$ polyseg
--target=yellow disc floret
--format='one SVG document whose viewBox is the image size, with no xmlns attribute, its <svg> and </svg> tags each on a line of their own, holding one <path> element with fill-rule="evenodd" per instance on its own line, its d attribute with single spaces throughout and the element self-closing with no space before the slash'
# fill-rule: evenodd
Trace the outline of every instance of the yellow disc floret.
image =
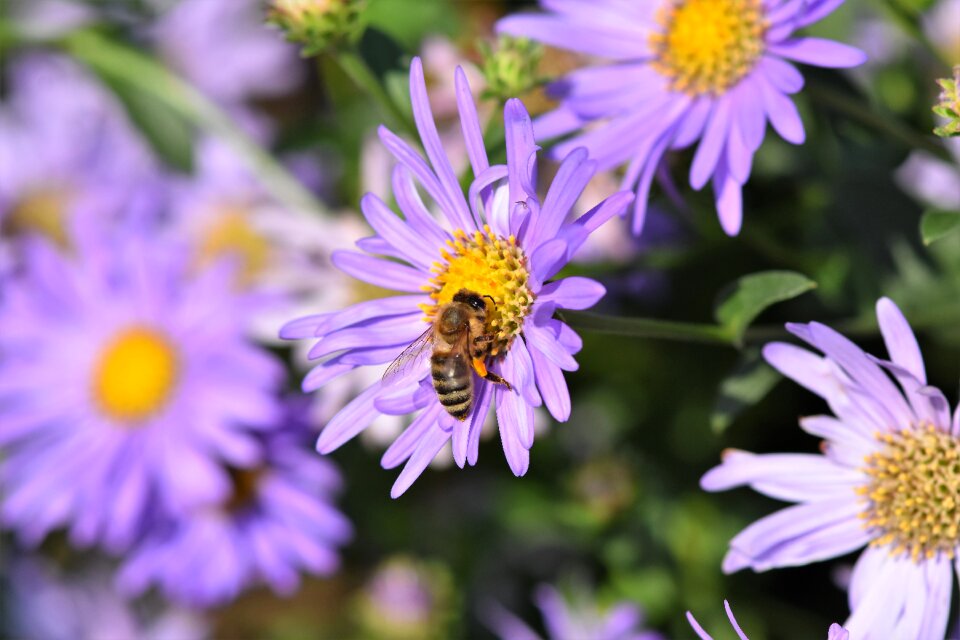
<svg viewBox="0 0 960 640">
<path fill-rule="evenodd" d="M 654 55 L 653 67 L 671 80 L 672 89 L 694 96 L 709 93 L 718 96 L 733 86 L 751 70 L 764 49 L 764 37 L 767 27 L 762 0 L 666 0 L 657 17 L 664 31 L 651 34 L 649 43 Z"/>
<path fill-rule="evenodd" d="M 916 428 L 876 436 L 884 445 L 883 449 L 867 457 L 864 470 L 871 480 L 857 491 L 869 502 L 865 511 L 861 514 L 866 526 L 879 532 L 879 536 L 870 543 L 875 546 L 890 546 L 893 555 L 909 555 L 915 562 L 932 559 L 941 553 L 953 559 L 960 541 L 960 439 L 926 424 Z"/>
<path fill-rule="evenodd" d="M 66 223 L 66 214 L 70 198 L 66 191 L 58 189 L 46 189 L 31 192 L 15 203 L 6 220 L 6 231 L 12 235 L 18 235 L 22 233 L 37 233 L 48 238 L 61 249 L 67 249 L 70 245 Z"/>
<path fill-rule="evenodd" d="M 239 261 L 238 284 L 243 287 L 250 286 L 269 264 L 272 250 L 269 240 L 254 228 L 243 210 L 227 209 L 220 215 L 205 229 L 199 249 L 199 262 L 202 267 L 221 258 L 232 258 Z"/>
<path fill-rule="evenodd" d="M 101 353 L 93 371 L 93 395 L 96 406 L 109 418 L 123 423 L 137 423 L 160 411 L 172 396 L 178 373 L 178 355 L 169 338 L 157 330 L 142 326 L 133 326 L 119 332 Z"/>
<path fill-rule="evenodd" d="M 438 309 L 451 301 L 456 293 L 463 289 L 482 295 L 487 305 L 487 329 L 494 337 L 490 352 L 491 357 L 507 351 L 515 336 L 521 332 L 524 320 L 535 298 L 530 288 L 527 258 L 513 236 L 505 238 L 493 234 L 487 225 L 483 232 L 477 231 L 470 235 L 461 230 L 454 231 L 454 241 L 448 241 L 448 247 L 440 250 L 444 261 L 435 263 L 430 284 L 423 288 L 429 292 L 435 304 L 423 306 L 427 321 L 433 321 Z"/>
</svg>

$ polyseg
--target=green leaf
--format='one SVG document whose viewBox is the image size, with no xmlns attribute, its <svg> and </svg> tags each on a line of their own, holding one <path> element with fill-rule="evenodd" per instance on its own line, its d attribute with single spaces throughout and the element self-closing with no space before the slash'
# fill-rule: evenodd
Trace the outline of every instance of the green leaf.
<svg viewBox="0 0 960 640">
<path fill-rule="evenodd" d="M 245 161 L 266 189 L 292 210 L 305 215 L 328 215 L 326 208 L 269 153 L 242 131 L 227 113 L 201 93 L 150 57 L 128 46 L 115 41 L 95 30 L 79 29 L 64 36 L 57 42 L 67 53 L 90 68 L 112 86 L 123 86 L 161 104 L 180 117 L 205 132 L 220 139 Z"/>
<path fill-rule="evenodd" d="M 936 209 L 925 212 L 921 219 L 920 226 L 920 230 L 923 243 L 928 246 L 933 243 L 959 230 L 960 230 L 960 211 L 955 211 L 937 210 Z"/>
<path fill-rule="evenodd" d="M 124 106 L 130 118 L 147 140 L 160 158 L 172 167 L 184 172 L 191 172 L 193 167 L 193 142 L 195 131 L 188 121 L 167 105 L 129 84 L 117 81 L 109 76 L 101 78 L 110 88 Z"/>
<path fill-rule="evenodd" d="M 717 320 L 732 338 L 735 344 L 741 344 L 743 335 L 746 329 L 760 313 L 773 304 L 794 298 L 816 287 L 816 283 L 799 273 L 788 271 L 768 271 L 749 275 L 739 278 L 733 286 L 733 290 L 718 307 L 715 314 Z"/>
<path fill-rule="evenodd" d="M 782 376 L 762 360 L 759 349 L 750 349 L 745 352 L 732 372 L 721 384 L 710 417 L 711 430 L 719 434 L 726 430 L 741 413 L 764 398 Z"/>
</svg>

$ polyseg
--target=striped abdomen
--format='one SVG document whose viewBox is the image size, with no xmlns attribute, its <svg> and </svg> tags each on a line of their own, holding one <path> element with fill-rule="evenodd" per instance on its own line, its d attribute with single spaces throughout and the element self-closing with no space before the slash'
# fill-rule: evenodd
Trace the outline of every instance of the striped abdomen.
<svg viewBox="0 0 960 640">
<path fill-rule="evenodd" d="M 473 381 L 472 370 L 469 363 L 462 353 L 440 354 L 435 353 L 431 358 L 431 369 L 433 385 L 440 402 L 448 413 L 462 422 L 469 415 L 473 401 Z"/>
</svg>

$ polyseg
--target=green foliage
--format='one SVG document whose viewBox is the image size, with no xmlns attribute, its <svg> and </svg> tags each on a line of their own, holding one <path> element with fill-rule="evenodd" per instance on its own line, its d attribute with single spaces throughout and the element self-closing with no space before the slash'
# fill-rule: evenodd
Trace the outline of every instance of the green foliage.
<svg viewBox="0 0 960 640">
<path fill-rule="evenodd" d="M 920 232 L 924 244 L 929 245 L 939 240 L 960 230 L 960 211 L 929 210 L 925 212 L 920 222 Z"/>
<path fill-rule="evenodd" d="M 798 273 L 787 271 L 769 271 L 761 273 L 755 273 L 739 278 L 716 309 L 715 314 L 717 321 L 732 337 L 735 343 L 740 344 L 747 327 L 767 308 L 776 303 L 792 299 L 817 287 L 815 282 Z"/>
</svg>

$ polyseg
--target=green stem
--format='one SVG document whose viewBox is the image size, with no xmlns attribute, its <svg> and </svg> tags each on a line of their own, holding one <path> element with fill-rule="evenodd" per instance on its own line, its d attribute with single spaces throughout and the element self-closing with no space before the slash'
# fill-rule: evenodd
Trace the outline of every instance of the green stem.
<svg viewBox="0 0 960 640">
<path fill-rule="evenodd" d="M 573 328 L 579 330 L 634 337 L 704 343 L 717 345 L 734 346 L 734 338 L 719 325 L 678 322 L 645 318 L 608 316 L 585 312 L 565 310 L 561 312 L 563 320 Z"/>
<path fill-rule="evenodd" d="M 241 130 L 223 110 L 190 85 L 150 58 L 91 30 L 79 30 L 68 33 L 59 40 L 59 44 L 72 56 L 90 67 L 98 74 L 113 81 L 127 85 L 165 104 L 182 117 L 225 142 L 241 157 L 246 159 L 252 171 L 271 194 L 293 211 L 302 213 L 327 215 L 328 211 L 309 191 L 266 151 Z"/>
<path fill-rule="evenodd" d="M 813 99 L 869 127 L 886 134 L 892 139 L 897 141 L 909 148 L 922 149 L 948 162 L 953 161 L 945 147 L 932 136 L 924 136 L 893 117 L 878 113 L 867 105 L 847 94 L 811 81 L 805 90 Z"/>
<path fill-rule="evenodd" d="M 333 58 L 341 69 L 360 90 L 364 92 L 377 103 L 383 115 L 391 126 L 402 130 L 419 140 L 419 136 L 413 123 L 407 115 L 388 94 L 380 80 L 355 49 L 343 49 L 333 54 Z"/>
</svg>

